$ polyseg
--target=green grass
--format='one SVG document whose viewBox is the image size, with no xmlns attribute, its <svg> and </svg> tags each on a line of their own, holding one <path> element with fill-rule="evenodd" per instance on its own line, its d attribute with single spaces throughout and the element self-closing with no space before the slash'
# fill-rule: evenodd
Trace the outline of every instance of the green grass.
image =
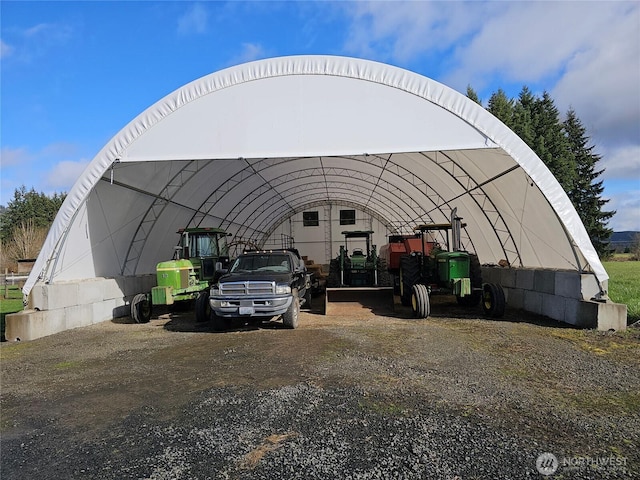
<svg viewBox="0 0 640 480">
<path fill-rule="evenodd" d="M 613 302 L 626 304 L 628 309 L 628 323 L 633 323 L 640 320 L 640 262 L 636 261 L 605 261 L 603 264 L 610 277 L 609 282 L 609 296 Z"/>
<path fill-rule="evenodd" d="M 8 286 L 5 290 L 5 286 L 0 286 L 0 337 L 3 342 L 5 339 L 5 318 L 6 314 L 18 312 L 23 310 L 22 290 L 17 286 Z"/>
</svg>

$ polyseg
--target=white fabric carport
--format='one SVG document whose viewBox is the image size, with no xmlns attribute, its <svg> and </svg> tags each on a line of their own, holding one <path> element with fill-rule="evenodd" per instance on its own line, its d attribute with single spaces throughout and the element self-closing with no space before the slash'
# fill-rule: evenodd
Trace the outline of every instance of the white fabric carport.
<svg viewBox="0 0 640 480">
<path fill-rule="evenodd" d="M 564 191 L 543 163 L 520 138 L 479 105 L 442 84 L 406 70 L 366 60 L 329 56 L 294 56 L 257 61 L 222 70 L 185 85 L 146 110 L 125 127 L 97 154 L 68 194 L 23 291 L 27 295 L 35 283 L 151 273 L 175 243 L 177 228 L 202 225 L 226 228 L 233 236 L 262 245 L 279 224 L 302 210 L 329 203 L 353 206 L 376 217 L 393 232 L 408 234 L 417 223 L 445 222 L 455 206 L 467 225 L 463 233 L 463 246 L 477 253 L 482 263 L 496 263 L 502 259 L 517 267 L 568 269 L 594 273 L 601 283 L 608 278 L 580 220 Z"/>
</svg>

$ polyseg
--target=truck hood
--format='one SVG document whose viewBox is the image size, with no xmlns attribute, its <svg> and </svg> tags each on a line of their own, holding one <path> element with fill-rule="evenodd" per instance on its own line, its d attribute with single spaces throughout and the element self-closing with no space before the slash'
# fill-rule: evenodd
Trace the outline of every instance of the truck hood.
<svg viewBox="0 0 640 480">
<path fill-rule="evenodd" d="M 223 275 L 218 281 L 219 284 L 223 283 L 232 282 L 259 281 L 274 281 L 277 283 L 290 284 L 292 279 L 292 274 L 288 273 L 260 272 L 251 273 L 239 272 L 240 273 L 235 273 Z"/>
</svg>

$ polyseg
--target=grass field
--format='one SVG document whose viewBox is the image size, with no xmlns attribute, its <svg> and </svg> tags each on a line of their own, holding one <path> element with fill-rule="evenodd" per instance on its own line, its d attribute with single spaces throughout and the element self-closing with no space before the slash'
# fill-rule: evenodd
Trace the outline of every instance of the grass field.
<svg viewBox="0 0 640 480">
<path fill-rule="evenodd" d="M 18 312 L 23 309 L 22 290 L 17 286 L 9 286 L 5 288 L 3 285 L 0 289 L 0 334 L 2 341 L 4 341 L 5 325 L 5 318 L 6 314 Z"/>
<path fill-rule="evenodd" d="M 609 296 L 614 302 L 626 304 L 628 308 L 628 323 L 633 323 L 640 320 L 640 262 L 636 261 L 608 261 L 603 264 L 610 277 L 609 282 Z"/>
</svg>

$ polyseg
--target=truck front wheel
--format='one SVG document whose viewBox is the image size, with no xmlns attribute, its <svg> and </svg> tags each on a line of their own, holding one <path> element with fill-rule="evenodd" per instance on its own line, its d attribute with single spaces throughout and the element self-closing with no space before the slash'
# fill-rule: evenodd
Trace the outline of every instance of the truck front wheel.
<svg viewBox="0 0 640 480">
<path fill-rule="evenodd" d="M 209 290 L 204 290 L 198 294 L 195 304 L 195 316 L 197 322 L 205 322 L 209 320 L 211 315 L 211 308 L 209 302 Z"/>
<path fill-rule="evenodd" d="M 300 306 L 297 289 L 292 292 L 293 296 L 293 300 L 291 304 L 287 310 L 283 315 L 283 322 L 284 326 L 291 329 L 295 329 L 298 325 L 298 321 Z"/>
</svg>

